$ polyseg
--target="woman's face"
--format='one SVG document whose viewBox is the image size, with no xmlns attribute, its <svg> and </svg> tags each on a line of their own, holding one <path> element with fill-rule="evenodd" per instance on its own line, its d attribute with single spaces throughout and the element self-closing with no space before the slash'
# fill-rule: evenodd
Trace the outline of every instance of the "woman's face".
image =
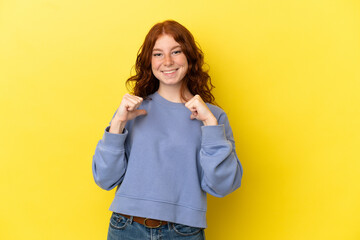
<svg viewBox="0 0 360 240">
<path fill-rule="evenodd" d="M 185 55 L 182 51 L 180 44 L 175 41 L 171 35 L 164 34 L 159 37 L 155 43 L 152 53 L 152 59 L 151 61 L 152 71 L 154 75 L 159 81 L 160 87 L 161 85 L 176 86 L 181 86 L 181 81 L 185 76 L 187 72 L 188 68 L 188 63 L 187 59 Z"/>
</svg>

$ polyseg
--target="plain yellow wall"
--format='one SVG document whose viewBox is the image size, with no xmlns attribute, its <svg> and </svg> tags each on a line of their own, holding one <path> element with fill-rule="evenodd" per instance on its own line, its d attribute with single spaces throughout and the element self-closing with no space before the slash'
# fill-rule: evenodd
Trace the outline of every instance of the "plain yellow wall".
<svg viewBox="0 0 360 240">
<path fill-rule="evenodd" d="M 128 78 L 139 48 L 147 32 L 153 24 L 166 19 L 174 19 L 185 25 L 192 32 L 202 48 L 215 86 L 214 94 L 218 102 L 228 114 L 235 136 L 237 153 L 244 167 L 243 183 L 240 189 L 225 198 L 209 197 L 207 240 L 247 239 L 272 239 L 277 240 L 318 239 L 351 240 L 360 239 L 360 62 L 360 2 L 356 0 L 342 0 L 324 1 L 319 0 L 199 1 L 154 1 L 142 0 L 134 1 L 4 0 L 0 3 L 0 136 L 0 239 L 105 239 L 110 215 L 108 208 L 115 193 L 99 189 L 93 181 L 91 163 L 96 144 L 125 93 L 124 81 Z"/>
</svg>

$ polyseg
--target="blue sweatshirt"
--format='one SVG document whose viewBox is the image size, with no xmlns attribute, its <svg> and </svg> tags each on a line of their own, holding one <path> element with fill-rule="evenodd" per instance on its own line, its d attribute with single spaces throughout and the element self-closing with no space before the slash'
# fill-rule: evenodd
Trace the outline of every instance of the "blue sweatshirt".
<svg viewBox="0 0 360 240">
<path fill-rule="evenodd" d="M 232 192 L 240 186 L 243 170 L 236 154 L 233 135 L 227 116 L 222 109 L 214 105 L 206 103 L 209 108 L 218 121 L 218 126 L 204 126 L 200 120 L 190 120 L 191 111 L 181 103 L 170 102 L 156 92 L 150 95 L 148 99 L 143 101 L 139 108 L 147 110 L 147 114 L 128 121 L 122 134 L 108 133 L 110 126 L 106 128 L 102 139 L 98 142 L 93 159 L 92 169 L 95 182 L 103 189 L 110 190 L 118 186 L 114 199 L 110 207 L 111 211 L 134 216 L 144 217 L 177 223 L 195 227 L 206 228 L 207 193 L 217 197 L 222 197 Z"/>
</svg>

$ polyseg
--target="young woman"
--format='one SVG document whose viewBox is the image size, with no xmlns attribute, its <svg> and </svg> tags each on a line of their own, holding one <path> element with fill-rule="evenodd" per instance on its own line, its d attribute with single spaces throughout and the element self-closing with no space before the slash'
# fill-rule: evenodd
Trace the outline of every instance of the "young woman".
<svg viewBox="0 0 360 240">
<path fill-rule="evenodd" d="M 232 192 L 240 186 L 243 170 L 236 154 L 233 135 L 227 116 L 222 109 L 214 105 L 214 98 L 210 91 L 213 86 L 207 73 L 202 69 L 203 61 L 203 54 L 197 46 L 191 33 L 182 25 L 174 21 L 165 21 L 152 27 L 139 51 L 136 62 L 136 75 L 129 78 L 126 83 L 134 83 L 133 94 L 125 94 L 102 139 L 98 142 L 93 159 L 93 175 L 96 183 L 103 189 L 110 190 L 117 187 L 115 197 L 110 207 L 112 212 L 107 239 L 165 239 L 185 239 L 190 240 L 205 239 L 204 230 L 206 226 L 207 193 L 218 197 L 222 197 Z"/>
</svg>

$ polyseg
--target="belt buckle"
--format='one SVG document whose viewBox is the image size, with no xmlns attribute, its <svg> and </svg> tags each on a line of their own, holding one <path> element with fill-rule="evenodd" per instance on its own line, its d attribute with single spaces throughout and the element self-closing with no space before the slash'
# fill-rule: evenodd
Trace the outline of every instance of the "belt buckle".
<svg viewBox="0 0 360 240">
<path fill-rule="evenodd" d="M 148 226 L 146 223 L 147 220 L 149 220 L 149 218 L 145 218 L 144 221 L 144 225 L 149 228 L 157 228 L 161 226 L 162 222 L 163 221 L 159 220 L 159 224 L 158 225 L 153 227 L 154 226 Z"/>
</svg>

